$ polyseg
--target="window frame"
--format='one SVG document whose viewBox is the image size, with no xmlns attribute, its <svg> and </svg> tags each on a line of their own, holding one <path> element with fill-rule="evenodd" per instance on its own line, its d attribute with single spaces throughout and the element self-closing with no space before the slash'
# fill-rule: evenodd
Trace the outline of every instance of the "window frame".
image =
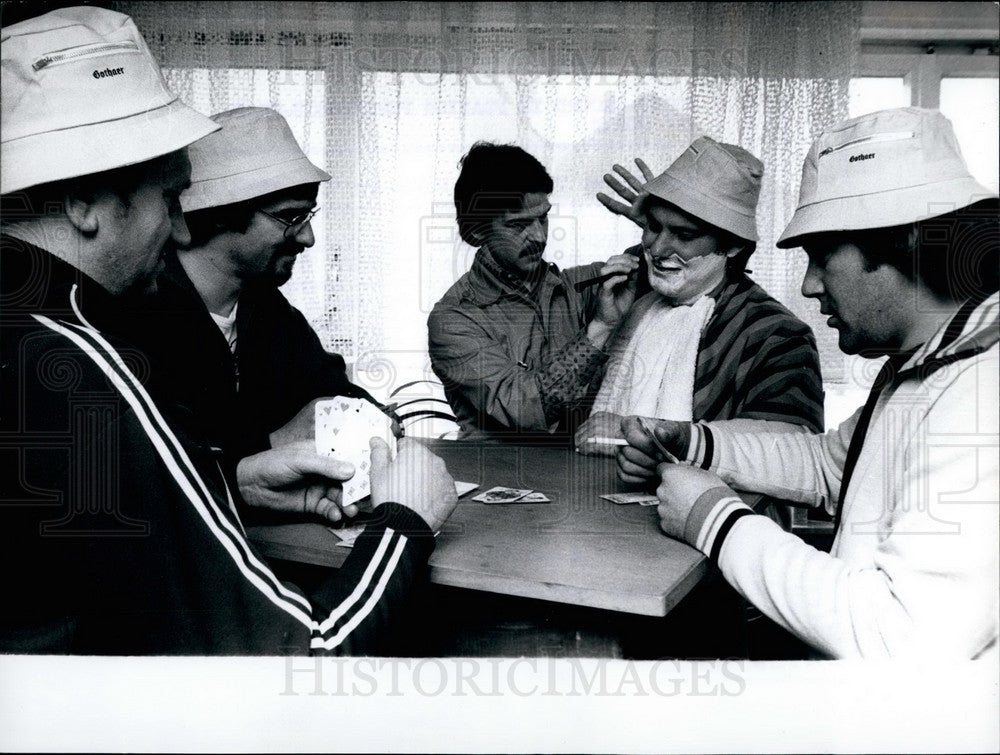
<svg viewBox="0 0 1000 755">
<path fill-rule="evenodd" d="M 911 106 L 937 109 L 940 105 L 941 79 L 951 77 L 976 78 L 995 78 L 1000 76 L 1000 58 L 991 54 L 965 54 L 949 52 L 936 52 L 932 44 L 927 46 L 931 51 L 861 52 L 856 77 L 902 77 L 909 92 Z"/>
</svg>

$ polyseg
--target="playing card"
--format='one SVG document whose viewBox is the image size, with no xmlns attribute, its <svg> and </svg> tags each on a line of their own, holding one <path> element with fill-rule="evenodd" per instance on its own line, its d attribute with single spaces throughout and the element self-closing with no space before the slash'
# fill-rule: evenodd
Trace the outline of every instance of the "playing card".
<svg viewBox="0 0 1000 755">
<path fill-rule="evenodd" d="M 351 548 L 366 526 L 363 524 L 351 526 L 329 527 L 328 529 L 339 538 L 337 546 Z M 478 483 L 457 481 L 456 480 L 455 485 L 458 498 L 475 489 L 479 487 Z"/>
<path fill-rule="evenodd" d="M 628 504 L 638 504 L 646 506 L 658 504 L 658 499 L 656 495 L 634 492 L 627 492 L 625 493 L 617 493 L 601 495 L 600 497 L 611 502 L 619 505 Z"/>
<path fill-rule="evenodd" d="M 353 463 L 356 474 L 349 480 L 344 482 L 342 499 L 344 506 L 354 503 L 370 494 L 370 468 L 371 464 L 369 439 L 373 436 L 381 437 L 388 444 L 391 458 L 395 457 L 396 443 L 391 420 L 372 403 L 362 399 L 339 397 L 317 402 L 315 408 L 315 437 L 317 453 Z"/>
<path fill-rule="evenodd" d="M 519 500 L 524 496 L 532 492 L 530 489 L 516 489 L 498 486 L 490 489 L 471 499 L 485 503 L 510 503 Z"/>
<path fill-rule="evenodd" d="M 458 499 L 480 486 L 476 483 L 470 482 L 455 481 L 456 492 Z"/>
</svg>

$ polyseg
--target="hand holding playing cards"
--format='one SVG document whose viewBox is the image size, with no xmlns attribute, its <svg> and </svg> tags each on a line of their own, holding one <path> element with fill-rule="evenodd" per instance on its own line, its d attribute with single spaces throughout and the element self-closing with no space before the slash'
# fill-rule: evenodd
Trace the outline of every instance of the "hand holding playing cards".
<svg viewBox="0 0 1000 755">
<path fill-rule="evenodd" d="M 381 439 L 374 436 L 371 440 L 371 500 L 374 507 L 386 502 L 395 502 L 412 510 L 421 516 L 433 532 L 437 532 L 454 509 L 457 502 L 455 484 L 443 461 L 418 442 L 407 437 L 398 441 L 396 458 L 390 462 L 389 446 Z"/>
<path fill-rule="evenodd" d="M 259 453 L 241 460 L 237 469 L 237 477 L 241 495 L 248 505 L 282 511 L 314 513 L 336 523 L 344 516 L 354 516 L 357 512 L 357 506 L 341 507 L 341 483 L 354 475 L 354 465 L 317 454 L 312 441 L 301 441 Z"/>
<path fill-rule="evenodd" d="M 280 428 L 269 434 L 271 449 L 297 441 L 315 439 L 316 429 L 315 417 L 317 404 L 323 402 L 329 402 L 330 398 L 317 398 L 308 403 L 288 422 Z M 395 405 L 390 405 L 380 409 L 391 421 L 391 429 L 396 438 L 403 437 L 403 430 L 395 410 Z"/>
<path fill-rule="evenodd" d="M 674 457 L 685 459 L 690 441 L 690 423 L 667 420 L 651 419 L 629 416 L 622 421 L 621 430 L 629 445 L 619 449 L 617 454 L 618 476 L 625 483 L 643 483 L 658 477 L 657 466 L 665 461 L 673 461 L 664 454 L 661 447 Z M 651 429 L 655 437 L 650 434 Z"/>
<path fill-rule="evenodd" d="M 623 438 L 621 430 L 623 416 L 610 412 L 599 411 L 591 414 L 585 422 L 580 425 L 575 435 L 576 450 L 580 453 L 585 455 L 614 456 L 617 446 L 607 441 Z"/>
</svg>

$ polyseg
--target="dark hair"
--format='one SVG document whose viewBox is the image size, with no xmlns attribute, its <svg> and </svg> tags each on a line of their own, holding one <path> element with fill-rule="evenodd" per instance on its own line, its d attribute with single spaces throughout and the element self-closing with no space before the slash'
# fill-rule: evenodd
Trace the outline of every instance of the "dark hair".
<svg viewBox="0 0 1000 755">
<path fill-rule="evenodd" d="M 857 246 L 865 258 L 867 270 L 873 270 L 883 264 L 893 266 L 909 280 L 918 281 L 937 296 L 957 301 L 990 294 L 1000 289 L 1000 217 L 997 212 L 997 199 L 980 201 L 963 209 L 909 224 L 836 235 L 840 242 L 847 241 Z"/>
<path fill-rule="evenodd" d="M 733 233 L 712 224 L 659 197 L 647 195 L 640 206 L 640 210 L 643 214 L 647 213 L 651 206 L 664 206 L 680 213 L 688 219 L 715 237 L 721 254 L 734 247 L 740 248 L 738 252 L 726 260 L 726 275 L 731 280 L 737 279 L 745 273 L 748 260 L 756 250 L 756 242 L 740 237 Z"/>
<path fill-rule="evenodd" d="M 477 246 L 482 243 L 482 234 L 495 217 L 521 208 L 525 194 L 536 192 L 548 194 L 553 191 L 553 181 L 542 164 L 534 157 L 518 146 L 476 142 L 460 162 L 461 170 L 454 189 L 454 198 L 460 236 L 468 245 Z"/>
<path fill-rule="evenodd" d="M 304 199 L 315 200 L 319 184 L 314 182 L 293 186 L 234 203 L 205 208 L 185 213 L 185 220 L 191 236 L 190 247 L 202 246 L 221 233 L 228 231 L 239 233 L 245 233 L 258 209 L 280 199 Z"/>
<path fill-rule="evenodd" d="M 52 214 L 62 213 L 64 197 L 68 194 L 79 196 L 94 196 L 103 192 L 108 192 L 120 198 L 126 207 L 130 206 L 131 198 L 139 188 L 149 181 L 151 176 L 163 169 L 174 152 L 147 161 L 110 170 L 33 186 L 17 192 L 12 192 L 3 196 L 3 213 L 5 221 L 29 220 Z"/>
</svg>

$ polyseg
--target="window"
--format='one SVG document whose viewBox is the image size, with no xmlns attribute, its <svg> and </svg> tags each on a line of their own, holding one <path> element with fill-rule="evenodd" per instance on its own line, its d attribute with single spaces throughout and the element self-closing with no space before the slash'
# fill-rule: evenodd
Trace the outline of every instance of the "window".
<svg viewBox="0 0 1000 755">
<path fill-rule="evenodd" d="M 907 106 L 911 101 L 904 77 L 859 77 L 851 80 L 849 87 L 849 117 L 855 117 L 878 110 Z"/>
<path fill-rule="evenodd" d="M 945 77 L 941 80 L 940 109 L 952 121 L 959 142 L 970 171 L 978 181 L 994 192 L 998 191 L 998 164 L 1000 160 L 1000 150 L 998 146 L 998 134 L 1000 130 L 1000 78 Z"/>
</svg>

